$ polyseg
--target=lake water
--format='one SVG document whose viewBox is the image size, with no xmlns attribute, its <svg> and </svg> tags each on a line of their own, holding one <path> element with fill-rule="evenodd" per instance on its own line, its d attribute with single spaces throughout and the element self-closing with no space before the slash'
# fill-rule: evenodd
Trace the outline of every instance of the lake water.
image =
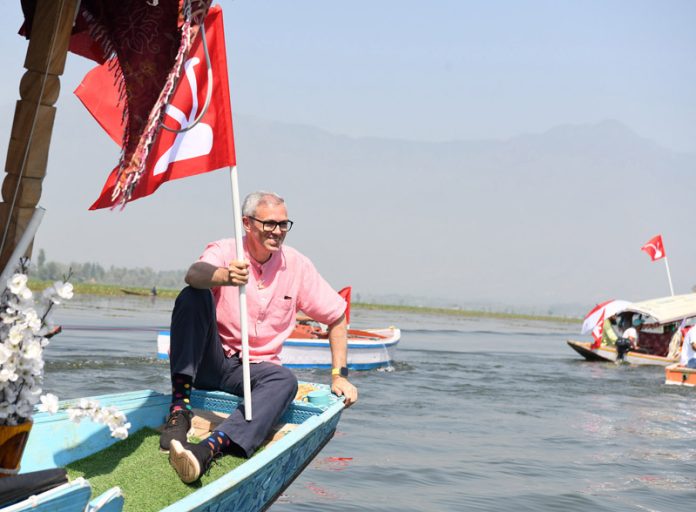
<svg viewBox="0 0 696 512">
<path fill-rule="evenodd" d="M 580 326 L 526 321 L 451 318 L 443 316 L 353 310 L 352 325 L 357 328 L 397 325 L 403 332 L 392 371 L 353 372 L 350 379 L 360 390 L 360 402 L 344 412 L 335 437 L 270 509 L 274 512 L 307 511 L 502 511 L 692 511 L 696 502 L 696 389 L 664 386 L 664 369 L 584 362 L 564 343 Z M 168 365 L 156 359 L 156 329 L 168 325 L 172 301 L 160 299 L 80 299 L 56 310 L 56 320 L 67 328 L 48 347 L 45 389 L 66 398 L 146 388 L 169 392 Z M 297 371 L 300 380 L 329 382 L 327 371 Z M 71 326 L 96 330 L 74 330 Z"/>
</svg>

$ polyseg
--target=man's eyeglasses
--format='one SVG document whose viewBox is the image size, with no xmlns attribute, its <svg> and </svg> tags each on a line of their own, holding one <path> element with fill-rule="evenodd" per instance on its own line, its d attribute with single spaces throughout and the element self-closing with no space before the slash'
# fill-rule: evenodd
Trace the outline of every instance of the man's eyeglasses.
<svg viewBox="0 0 696 512">
<path fill-rule="evenodd" d="M 250 216 L 247 217 L 262 224 L 262 228 L 264 232 L 273 232 L 277 228 L 279 228 L 281 232 L 287 232 L 291 229 L 293 225 L 293 221 L 289 221 L 291 220 L 277 222 L 275 221 L 264 221 L 254 217 Z"/>
</svg>

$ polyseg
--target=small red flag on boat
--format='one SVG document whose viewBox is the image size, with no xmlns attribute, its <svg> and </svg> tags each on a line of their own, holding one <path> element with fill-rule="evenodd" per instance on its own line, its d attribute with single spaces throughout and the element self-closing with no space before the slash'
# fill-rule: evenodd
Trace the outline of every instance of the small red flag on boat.
<svg viewBox="0 0 696 512">
<path fill-rule="evenodd" d="M 641 250 L 646 252 L 650 256 L 652 261 L 655 261 L 665 257 L 666 255 L 661 235 L 657 235 L 652 238 L 644 245 L 641 248 Z"/>
<path fill-rule="evenodd" d="M 601 342 L 603 333 L 603 325 L 605 317 L 605 310 L 603 310 L 600 318 L 598 322 L 592 330 L 592 334 L 594 341 L 591 347 L 593 349 L 597 349 L 601 346 Z"/>
<path fill-rule="evenodd" d="M 180 78 L 164 116 L 163 124 L 170 129 L 189 129 L 178 133 L 160 128 L 149 154 L 144 173 L 133 190 L 129 201 L 154 193 L 164 182 L 225 168 L 236 164 L 227 69 L 222 10 L 218 5 L 210 9 L 205 21 L 205 31 L 212 72 L 212 84 L 208 79 L 208 70 L 200 31 L 196 38 L 184 66 L 184 73 Z M 107 62 L 89 72 L 75 93 L 98 122 L 112 138 L 120 143 L 123 135 L 123 110 L 118 101 L 119 94 Z M 118 174 L 118 166 L 110 174 L 100 196 L 90 208 L 92 210 L 115 206 L 121 201 L 115 192 Z M 212 90 L 210 103 L 205 111 L 205 102 L 209 86 Z M 194 123 L 200 115 L 199 123 Z"/>
<path fill-rule="evenodd" d="M 341 297 L 345 300 L 347 304 L 345 312 L 346 322 L 349 326 L 350 322 L 350 314 L 351 292 L 351 287 L 345 287 L 338 292 Z"/>
</svg>

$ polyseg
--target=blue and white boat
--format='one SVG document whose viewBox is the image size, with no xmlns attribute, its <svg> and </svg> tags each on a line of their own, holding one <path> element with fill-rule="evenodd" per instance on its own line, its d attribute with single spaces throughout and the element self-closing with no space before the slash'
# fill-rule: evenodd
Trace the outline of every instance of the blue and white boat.
<svg viewBox="0 0 696 512">
<path fill-rule="evenodd" d="M 322 406 L 297 400 L 290 406 L 281 419 L 281 424 L 294 424 L 296 428 L 288 429 L 281 438 L 272 443 L 236 468 L 163 509 L 168 512 L 219 510 L 232 510 L 246 512 L 264 511 L 299 474 L 333 436 L 344 407 L 342 400 L 332 394 L 330 403 Z M 64 466 L 98 452 L 118 442 L 111 436 L 108 427 L 87 421 L 77 424 L 69 420 L 67 413 L 62 410 L 54 415 L 39 412 L 34 415 L 34 422 L 21 463 L 21 473 L 25 473 Z M 110 489 L 98 496 L 93 496 L 89 481 L 82 478 L 77 479 L 3 508 L 2 512 L 86 511 L 120 512 L 128 499 L 118 486 Z M 169 395 L 146 390 L 93 397 L 104 406 L 117 406 L 126 416 L 131 424 L 130 435 L 145 427 L 156 428 L 164 424 L 171 399 Z M 225 393 L 194 390 L 191 399 L 194 409 L 228 414 L 238 407 L 241 398 Z M 328 389 L 327 385 L 305 384 L 311 388 Z M 138 510 L 137 504 L 131 504 L 130 510 Z M 71 404 L 63 401 L 65 408 Z M 173 471 L 172 478 L 177 478 Z"/>
</svg>

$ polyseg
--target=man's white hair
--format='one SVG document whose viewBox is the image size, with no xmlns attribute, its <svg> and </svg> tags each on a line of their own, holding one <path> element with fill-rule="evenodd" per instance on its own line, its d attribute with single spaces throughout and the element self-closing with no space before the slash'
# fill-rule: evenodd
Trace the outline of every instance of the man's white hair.
<svg viewBox="0 0 696 512">
<path fill-rule="evenodd" d="M 262 204 L 275 205 L 280 205 L 285 203 L 284 199 L 274 192 L 262 191 L 258 191 L 248 194 L 244 200 L 242 207 L 242 216 L 255 216 L 257 208 Z"/>
</svg>

